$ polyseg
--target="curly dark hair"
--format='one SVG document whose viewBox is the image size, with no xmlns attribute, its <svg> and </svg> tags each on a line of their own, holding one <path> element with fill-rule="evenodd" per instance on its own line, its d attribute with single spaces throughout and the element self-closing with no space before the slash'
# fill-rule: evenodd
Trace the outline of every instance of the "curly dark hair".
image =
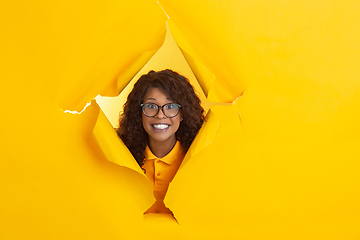
<svg viewBox="0 0 360 240">
<path fill-rule="evenodd" d="M 150 89 L 154 88 L 158 88 L 168 96 L 172 101 L 181 105 L 180 111 L 183 119 L 180 124 L 179 128 L 175 134 L 176 138 L 182 146 L 185 152 L 188 150 L 193 140 L 201 127 L 204 120 L 204 110 L 201 105 L 200 99 L 195 92 L 193 87 L 187 78 L 169 69 L 158 71 L 159 72 L 151 71 L 147 74 L 142 75 L 135 84 L 126 101 L 123 108 L 123 112 L 120 116 L 119 121 L 119 128 L 116 130 L 118 135 L 128 148 L 140 166 L 141 168 L 145 158 L 144 153 L 146 146 L 149 142 L 149 137 L 142 124 L 142 110 L 140 104 L 142 104 L 145 96 Z"/>
</svg>

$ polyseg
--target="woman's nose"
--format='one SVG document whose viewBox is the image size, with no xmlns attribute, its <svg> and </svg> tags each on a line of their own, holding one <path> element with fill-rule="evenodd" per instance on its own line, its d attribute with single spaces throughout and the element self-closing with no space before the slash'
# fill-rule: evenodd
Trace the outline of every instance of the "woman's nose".
<svg viewBox="0 0 360 240">
<path fill-rule="evenodd" d="M 166 118 L 166 117 L 163 111 L 164 111 L 163 108 L 160 108 L 157 115 L 155 116 L 158 118 Z"/>
</svg>

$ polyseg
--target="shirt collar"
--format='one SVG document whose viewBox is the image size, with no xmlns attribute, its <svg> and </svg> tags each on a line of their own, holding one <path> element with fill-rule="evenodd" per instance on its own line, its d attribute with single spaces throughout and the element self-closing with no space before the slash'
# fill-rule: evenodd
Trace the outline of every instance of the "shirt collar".
<svg viewBox="0 0 360 240">
<path fill-rule="evenodd" d="M 177 141 L 175 145 L 171 151 L 165 156 L 163 158 L 159 158 L 154 155 L 151 151 L 149 147 L 147 145 L 144 153 L 145 157 L 145 160 L 153 160 L 158 159 L 170 165 L 172 165 L 175 161 L 181 157 L 181 159 L 183 158 L 185 154 L 181 145 L 179 141 Z"/>
</svg>

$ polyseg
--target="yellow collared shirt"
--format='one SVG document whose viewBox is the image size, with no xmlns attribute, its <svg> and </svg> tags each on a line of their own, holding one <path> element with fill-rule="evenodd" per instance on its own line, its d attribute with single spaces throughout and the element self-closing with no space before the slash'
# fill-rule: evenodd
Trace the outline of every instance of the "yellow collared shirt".
<svg viewBox="0 0 360 240">
<path fill-rule="evenodd" d="M 178 140 L 175 145 L 171 151 L 167 155 L 162 158 L 156 157 L 151 151 L 148 146 L 146 147 L 144 155 L 145 155 L 145 161 L 143 167 L 146 171 L 146 175 L 153 185 L 154 196 L 156 200 L 163 200 L 165 196 L 170 183 L 173 179 L 181 164 L 185 154 L 181 145 Z"/>
</svg>

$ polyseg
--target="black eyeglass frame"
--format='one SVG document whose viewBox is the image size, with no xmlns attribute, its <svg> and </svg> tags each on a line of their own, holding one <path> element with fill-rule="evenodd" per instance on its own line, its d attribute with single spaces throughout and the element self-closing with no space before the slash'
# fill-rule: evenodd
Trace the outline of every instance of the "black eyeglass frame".
<svg viewBox="0 0 360 240">
<path fill-rule="evenodd" d="M 168 118 L 173 118 L 177 116 L 180 112 L 181 105 L 176 103 L 168 103 L 161 106 L 158 105 L 154 103 L 143 103 L 139 105 L 142 107 L 142 111 L 145 116 L 150 117 L 154 117 L 159 113 L 160 109 L 161 109 L 164 115 Z M 179 109 L 178 113 L 174 116 L 170 117 L 166 115 L 163 108 L 168 105 L 172 105 L 170 104 L 174 104 L 178 106 L 179 108 Z M 150 116 L 145 113 L 144 108 L 145 104 L 149 104 L 156 105 L 157 107 L 157 111 L 155 115 L 151 116 Z"/>
</svg>

